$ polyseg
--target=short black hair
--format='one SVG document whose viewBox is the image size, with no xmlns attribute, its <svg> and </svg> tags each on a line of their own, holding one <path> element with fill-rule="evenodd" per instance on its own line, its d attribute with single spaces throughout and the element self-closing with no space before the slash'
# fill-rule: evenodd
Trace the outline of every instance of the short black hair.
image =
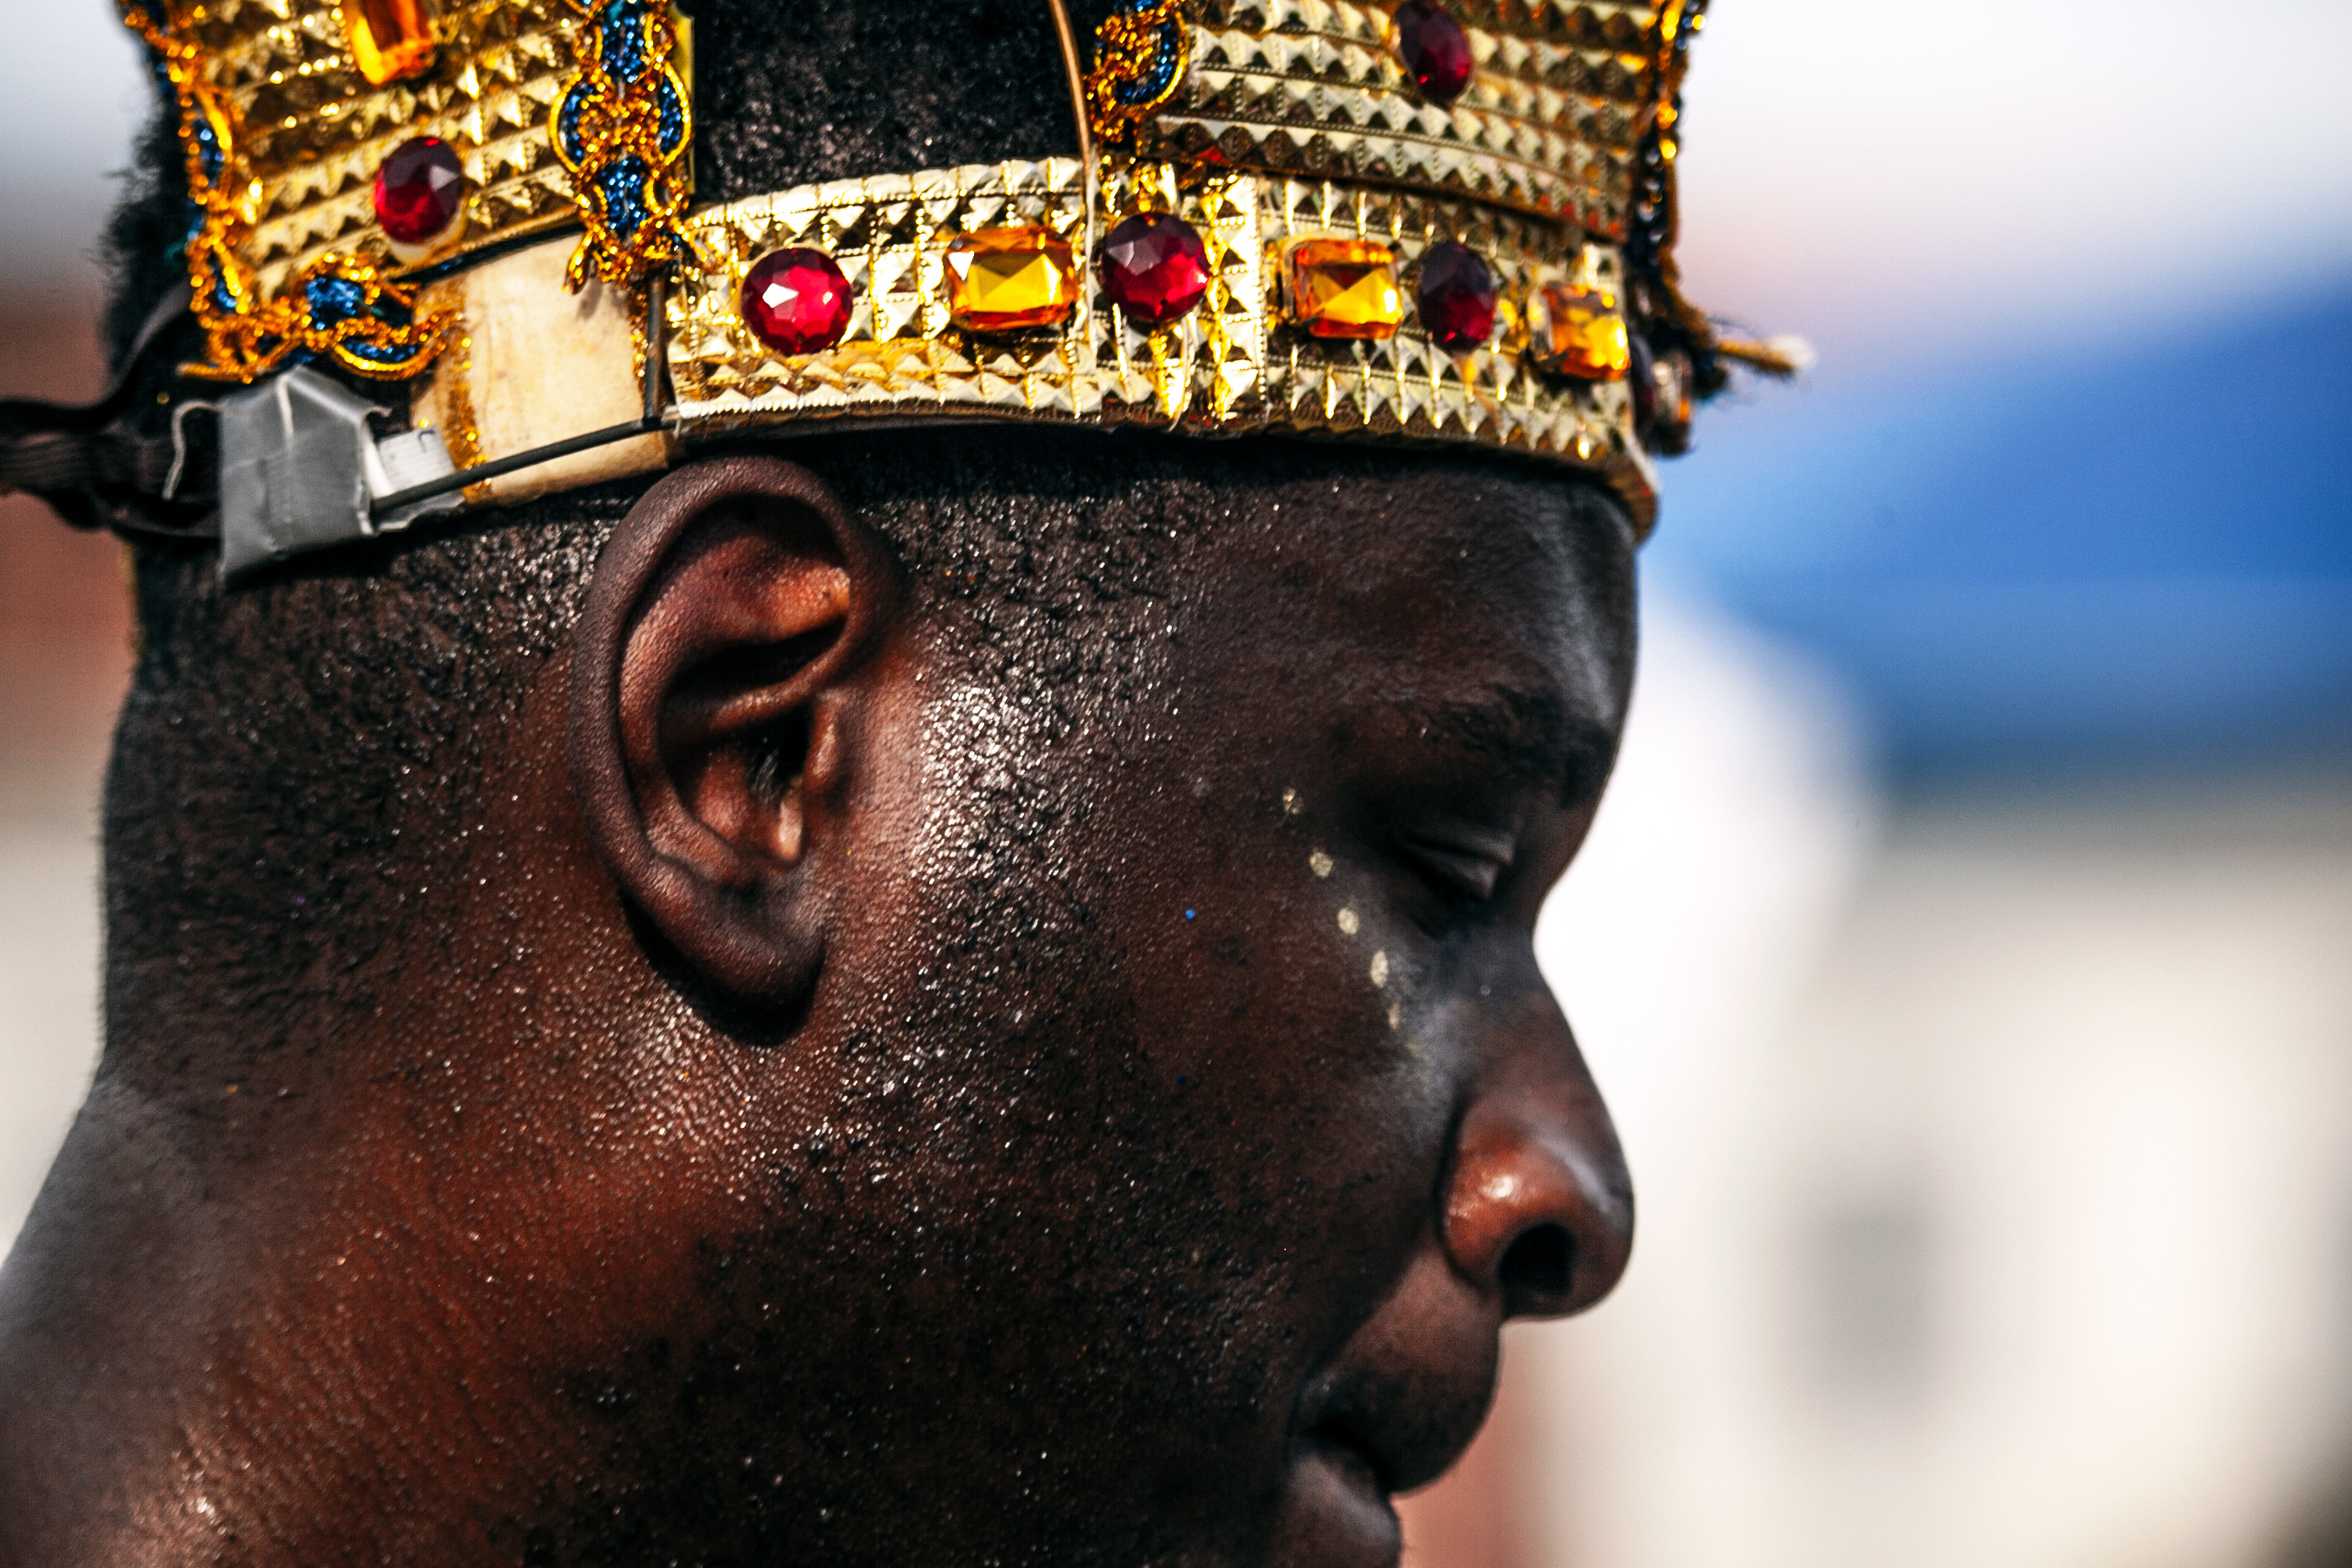
<svg viewBox="0 0 2352 1568">
<path fill-rule="evenodd" d="M 150 1038 L 215 1042 L 251 1061 L 373 1003 L 391 964 L 429 963 L 441 909 L 502 851 L 481 842 L 486 738 L 519 725 L 530 683 L 566 645 L 598 552 L 649 479 L 601 486 L 312 557 L 224 592 L 209 550 L 142 544 L 135 554 L 140 656 L 117 731 L 105 805 L 109 1014 Z M 1030 682 L 1041 695 L 1115 679 L 1125 661 L 1107 605 L 1164 594 L 1174 542 L 1242 489 L 1318 481 L 1378 486 L 1414 465 L 1497 461 L 1264 438 L 1223 441 L 1002 426 L 878 437 L 848 432 L 794 439 L 789 455 L 817 471 L 898 551 L 915 600 L 953 600 L 964 650 L 992 679 Z M 786 26 L 765 0 L 695 0 L 698 199 L 721 200 L 855 174 L 1076 152 L 1076 133 L 1050 9 L 1040 0 L 939 6 L 905 0 L 807 0 Z M 147 135 L 110 235 L 117 283 L 108 324 L 117 355 L 155 301 L 181 279 L 189 215 L 174 129 L 166 116 Z M 1616 502 L 1590 482 L 1561 476 L 1579 523 L 1620 553 L 1631 530 Z M 107 1071 L 129 1067 L 111 1028 Z M 1072 7 L 1082 30 L 1109 5 Z"/>
</svg>

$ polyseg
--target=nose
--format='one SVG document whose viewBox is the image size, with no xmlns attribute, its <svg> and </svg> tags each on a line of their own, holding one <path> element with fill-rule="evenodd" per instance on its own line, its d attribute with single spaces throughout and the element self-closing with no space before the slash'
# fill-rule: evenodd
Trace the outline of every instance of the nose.
<svg viewBox="0 0 2352 1568">
<path fill-rule="evenodd" d="M 1550 996 L 1538 987 L 1521 1003 L 1525 1011 L 1547 1016 L 1524 1019 L 1467 1110 L 1458 1132 L 1443 1208 L 1444 1242 L 1455 1268 L 1475 1286 L 1499 1295 L 1505 1317 L 1560 1317 L 1591 1308 L 1613 1288 L 1629 1260 L 1634 1215 L 1630 1177 L 1609 1114 Z"/>
</svg>

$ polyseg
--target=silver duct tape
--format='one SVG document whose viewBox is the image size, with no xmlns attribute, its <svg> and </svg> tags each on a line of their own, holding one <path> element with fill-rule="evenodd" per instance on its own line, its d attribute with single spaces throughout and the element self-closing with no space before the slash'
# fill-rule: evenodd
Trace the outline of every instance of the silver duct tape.
<svg viewBox="0 0 2352 1568">
<path fill-rule="evenodd" d="M 435 498 L 379 520 L 371 515 L 374 500 L 455 471 L 436 432 L 414 430 L 378 440 L 370 421 L 389 413 L 316 371 L 297 366 L 219 402 L 221 452 L 220 499 L 221 574 L 231 584 L 275 563 L 406 527 L 421 515 L 457 508 L 461 497 Z"/>
</svg>

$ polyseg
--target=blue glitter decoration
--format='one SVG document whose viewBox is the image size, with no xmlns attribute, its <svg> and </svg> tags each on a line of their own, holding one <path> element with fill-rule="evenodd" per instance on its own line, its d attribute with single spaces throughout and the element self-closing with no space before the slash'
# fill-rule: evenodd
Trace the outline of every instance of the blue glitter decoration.
<svg viewBox="0 0 2352 1568">
<path fill-rule="evenodd" d="M 414 351 L 394 344 L 374 342 L 362 340 L 344 344 L 341 352 L 368 361 L 394 366 L 404 364 L 415 358 Z"/>
<path fill-rule="evenodd" d="M 414 312 L 394 299 L 379 298 L 371 310 L 368 289 L 352 279 L 326 276 L 312 279 L 305 287 L 304 294 L 312 327 L 327 331 L 350 321 L 366 319 L 396 331 L 411 325 Z M 404 364 L 415 357 L 415 349 L 397 341 L 381 341 L 359 334 L 339 343 L 340 353 L 373 363 L 393 366 Z"/>
<path fill-rule="evenodd" d="M 199 119 L 194 128 L 193 134 L 197 149 L 200 166 L 206 181 L 217 181 L 226 166 L 226 153 L 212 125 L 206 121 Z"/>
<path fill-rule="evenodd" d="M 561 104 L 556 118 L 555 134 L 560 147 L 567 157 L 574 163 L 584 161 L 588 153 L 582 121 L 589 101 L 586 94 L 573 93 L 567 96 Z"/>
<path fill-rule="evenodd" d="M 646 189 L 651 171 L 644 159 L 632 155 L 623 157 L 596 174 L 595 182 L 601 196 L 604 219 L 613 231 L 625 245 L 651 215 Z"/>
<path fill-rule="evenodd" d="M 688 116 L 683 100 L 671 80 L 666 76 L 656 79 L 656 97 L 659 116 L 658 141 L 664 152 L 675 152 L 684 143 Z"/>
<path fill-rule="evenodd" d="M 645 0 L 612 0 L 604 10 L 598 24 L 602 32 L 602 62 L 615 81 L 625 86 L 634 84 L 647 69 L 643 23 L 646 13 Z"/>
<path fill-rule="evenodd" d="M 330 327 L 356 317 L 365 310 L 366 292 L 363 287 L 351 279 L 331 276 L 313 279 L 306 285 L 305 295 L 313 324 Z"/>
<path fill-rule="evenodd" d="M 670 62 L 678 40 L 667 0 L 568 0 L 588 23 L 577 72 L 568 82 L 551 111 L 551 138 L 557 156 L 571 176 L 573 198 L 587 232 L 566 269 L 566 286 L 576 291 L 593 276 L 616 285 L 635 286 L 648 270 L 676 261 L 685 247 L 680 227 L 690 184 L 682 163 L 692 140 L 692 115 L 685 84 Z"/>
<path fill-rule="evenodd" d="M 1148 113 L 1168 100 L 1181 83 L 1190 58 L 1192 26 L 1183 0 L 1118 0 L 1118 8 L 1097 26 L 1096 58 L 1084 84 L 1089 115 L 1097 133 L 1113 141 L 1123 139 Z"/>
<path fill-rule="evenodd" d="M 1183 34 L 1181 25 L 1173 19 L 1162 22 L 1157 29 L 1157 49 L 1150 70 L 1142 78 L 1118 85 L 1115 93 L 1122 102 L 1135 107 L 1154 102 L 1169 90 L 1183 60 Z"/>
</svg>

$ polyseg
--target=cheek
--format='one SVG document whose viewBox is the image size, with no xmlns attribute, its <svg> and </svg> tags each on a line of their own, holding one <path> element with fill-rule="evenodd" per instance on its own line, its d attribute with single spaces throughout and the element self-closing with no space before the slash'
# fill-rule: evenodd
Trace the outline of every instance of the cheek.
<svg viewBox="0 0 2352 1568">
<path fill-rule="evenodd" d="M 1171 1104 L 1176 1137 L 1191 1145 L 1202 1170 L 1218 1170 L 1225 1215 L 1260 1216 L 1265 1230 L 1250 1243 L 1293 1257 L 1326 1309 L 1344 1315 L 1367 1309 L 1431 1221 L 1452 1097 L 1413 1037 L 1412 970 L 1371 904 L 1321 843 L 1303 790 L 1269 788 L 1181 852 L 1171 852 L 1163 889 L 1139 895 L 1127 922 L 1126 965 L 1141 1005 L 1138 1029 L 1145 1058 Z"/>
</svg>

